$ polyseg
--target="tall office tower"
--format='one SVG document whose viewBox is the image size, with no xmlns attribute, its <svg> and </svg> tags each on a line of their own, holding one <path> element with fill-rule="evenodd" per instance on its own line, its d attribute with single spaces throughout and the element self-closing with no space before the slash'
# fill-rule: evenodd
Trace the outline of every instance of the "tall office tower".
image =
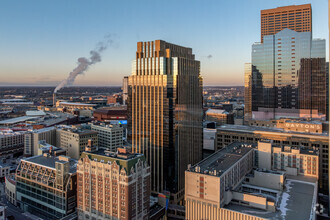
<svg viewBox="0 0 330 220">
<path fill-rule="evenodd" d="M 244 68 L 244 120 L 247 121 L 251 119 L 252 119 L 252 68 L 251 63 L 245 63 Z"/>
<path fill-rule="evenodd" d="M 274 9 L 261 10 L 261 42 L 263 42 L 263 37 L 269 35 L 273 35 L 277 33 L 286 28 L 293 30 L 297 32 L 312 32 L 312 13 L 311 4 L 307 4 L 303 5 L 297 5 L 274 8 Z"/>
<path fill-rule="evenodd" d="M 266 120 L 284 117 L 301 118 L 299 117 L 310 118 L 325 118 L 326 88 L 325 53 L 325 40 L 319 39 L 312 39 L 312 32 L 298 32 L 288 29 L 284 29 L 276 34 L 264 36 L 264 43 L 256 43 L 252 45 L 252 100 L 247 99 L 252 106 L 252 118 L 259 120 Z"/>
<path fill-rule="evenodd" d="M 125 148 L 118 148 L 118 153 L 94 149 L 88 146 L 86 150 L 82 155 L 78 163 L 77 170 L 77 197 L 78 219 L 84 220 L 85 219 L 148 219 L 150 202 L 150 168 L 146 162 L 145 157 L 141 154 L 135 154 L 129 153 Z"/>
<path fill-rule="evenodd" d="M 123 79 L 122 89 L 123 95 L 122 94 L 123 103 L 125 106 L 128 96 L 128 76 L 125 76 Z"/>
<path fill-rule="evenodd" d="M 200 62 L 196 60 L 191 48 L 184 47 L 168 43 L 161 40 L 157 40 L 152 42 L 137 42 L 136 60 L 133 61 L 132 74 L 129 78 L 129 97 L 128 102 L 129 118 L 132 146 L 133 152 L 145 154 L 147 160 L 151 167 L 151 189 L 155 192 L 162 192 L 165 190 L 171 192 L 171 200 L 175 203 L 183 200 L 184 192 L 184 172 L 187 168 L 188 164 L 193 164 L 201 160 L 202 156 L 203 133 L 202 122 L 203 113 L 202 108 L 202 80 L 200 74 Z"/>
</svg>

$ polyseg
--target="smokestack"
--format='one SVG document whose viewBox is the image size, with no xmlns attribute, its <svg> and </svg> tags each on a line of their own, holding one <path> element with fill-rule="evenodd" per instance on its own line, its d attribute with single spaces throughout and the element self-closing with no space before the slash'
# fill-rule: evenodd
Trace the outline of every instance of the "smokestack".
<svg viewBox="0 0 330 220">
<path fill-rule="evenodd" d="M 53 107 L 56 107 L 56 93 L 53 93 Z"/>
</svg>

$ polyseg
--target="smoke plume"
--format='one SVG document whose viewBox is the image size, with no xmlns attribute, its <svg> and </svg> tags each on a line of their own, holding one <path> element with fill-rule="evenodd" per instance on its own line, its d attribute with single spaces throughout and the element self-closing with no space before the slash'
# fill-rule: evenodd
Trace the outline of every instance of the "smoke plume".
<svg viewBox="0 0 330 220">
<path fill-rule="evenodd" d="M 82 57 L 78 58 L 78 66 L 69 74 L 68 78 L 64 80 L 55 88 L 54 93 L 55 93 L 62 88 L 73 84 L 76 78 L 79 74 L 82 74 L 88 70 L 89 66 L 90 66 L 101 61 L 101 57 L 100 53 L 107 49 L 107 47 L 113 43 L 112 38 L 111 40 L 110 35 L 106 36 L 104 41 L 98 43 L 95 49 L 91 51 L 90 50 L 90 55 L 89 59 L 84 57 Z"/>
</svg>

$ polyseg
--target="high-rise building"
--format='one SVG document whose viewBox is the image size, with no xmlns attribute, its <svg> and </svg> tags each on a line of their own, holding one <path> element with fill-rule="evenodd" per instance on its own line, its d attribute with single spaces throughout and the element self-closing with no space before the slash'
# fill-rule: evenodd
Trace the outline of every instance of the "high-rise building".
<svg viewBox="0 0 330 220">
<path fill-rule="evenodd" d="M 274 119 L 283 117 L 296 118 L 304 117 L 305 118 L 312 118 L 325 119 L 326 111 L 324 103 L 326 103 L 326 81 L 325 58 L 325 40 L 319 39 L 312 39 L 312 32 L 296 32 L 288 29 L 284 29 L 276 34 L 264 36 L 264 43 L 257 43 L 252 46 L 252 73 L 251 98 L 248 97 L 249 93 L 246 94 L 246 102 L 248 106 L 251 105 L 250 114 L 253 119 L 262 120 Z"/>
<path fill-rule="evenodd" d="M 77 170 L 78 175 L 77 180 L 77 195 L 78 219 L 148 219 L 149 215 L 150 197 L 150 168 L 146 162 L 145 157 L 141 154 L 134 154 L 130 153 L 124 148 L 118 148 L 117 153 L 89 148 L 82 155 L 78 163 Z"/>
<path fill-rule="evenodd" d="M 16 170 L 16 188 L 17 192 L 16 195 L 19 206 L 23 211 L 32 213 L 33 214 L 44 219 L 60 219 L 75 212 L 76 206 L 76 180 L 77 178 L 76 173 L 77 161 L 65 156 L 54 156 L 51 151 L 50 154 L 46 153 L 42 155 L 22 159 Z"/>
<path fill-rule="evenodd" d="M 312 32 L 312 13 L 311 4 L 306 4 L 304 5 L 296 5 L 280 7 L 272 9 L 261 10 L 261 42 L 263 42 L 263 37 L 269 35 L 274 35 L 282 30 L 287 28 L 293 30 L 297 32 Z"/>
<path fill-rule="evenodd" d="M 324 103 L 326 103 L 326 88 L 325 49 L 325 40 L 319 39 L 312 39 L 312 19 L 311 4 L 305 5 L 289 6 L 266 10 L 261 10 L 261 43 L 255 43 L 252 47 L 252 62 L 250 67 L 245 66 L 245 85 L 246 89 L 245 98 L 245 103 L 246 107 L 245 114 L 247 120 L 253 119 L 262 120 L 276 119 L 281 117 L 294 118 L 311 118 L 326 119 L 326 109 Z"/>
<path fill-rule="evenodd" d="M 136 60 L 133 61 L 132 74 L 129 78 L 129 94 L 128 103 L 130 131 L 128 135 L 131 136 L 132 146 L 133 152 L 139 153 L 143 153 L 151 167 L 151 189 L 155 192 L 161 192 L 165 190 L 171 192 L 171 200 L 175 202 L 183 200 L 184 192 L 184 172 L 188 164 L 199 162 L 202 157 L 203 132 L 202 123 L 203 112 L 202 105 L 202 79 L 200 75 L 200 62 L 196 60 L 191 48 L 184 47 L 168 43 L 160 40 L 149 42 L 137 42 Z"/>
</svg>

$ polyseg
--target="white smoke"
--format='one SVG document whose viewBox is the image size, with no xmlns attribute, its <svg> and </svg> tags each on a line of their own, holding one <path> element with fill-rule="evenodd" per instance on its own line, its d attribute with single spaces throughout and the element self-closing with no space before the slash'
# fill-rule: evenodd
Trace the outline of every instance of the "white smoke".
<svg viewBox="0 0 330 220">
<path fill-rule="evenodd" d="M 107 47 L 113 43 L 112 38 L 111 40 L 110 35 L 106 36 L 104 41 L 98 43 L 95 49 L 91 51 L 90 52 L 90 59 L 83 57 L 78 58 L 78 66 L 69 74 L 68 78 L 64 80 L 55 88 L 54 93 L 55 93 L 62 88 L 68 86 L 72 85 L 74 82 L 76 77 L 80 74 L 82 74 L 88 70 L 89 66 L 99 62 L 101 61 L 101 57 L 100 53 L 107 49 Z"/>
</svg>

